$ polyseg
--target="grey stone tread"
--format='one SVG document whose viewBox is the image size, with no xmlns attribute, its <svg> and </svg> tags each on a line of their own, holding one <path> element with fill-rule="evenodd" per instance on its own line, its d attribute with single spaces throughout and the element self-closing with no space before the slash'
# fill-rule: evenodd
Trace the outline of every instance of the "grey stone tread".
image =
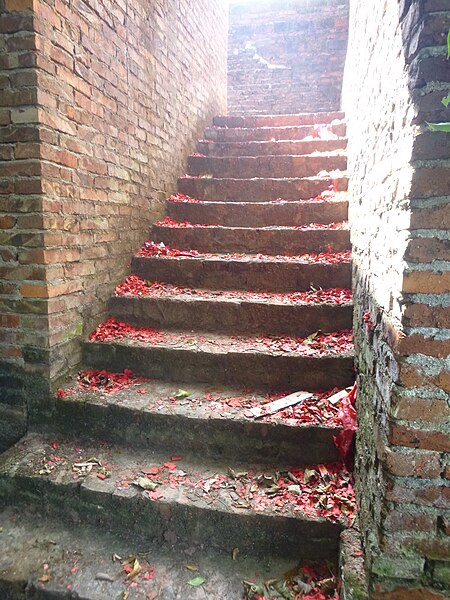
<svg viewBox="0 0 450 600">
<path fill-rule="evenodd" d="M 259 259 L 256 255 L 208 254 L 201 254 L 192 256 L 134 256 L 132 260 L 132 273 L 146 280 L 159 281 L 176 285 L 195 288 L 206 288 L 214 290 L 238 290 L 280 292 L 308 291 L 311 287 L 324 289 L 338 287 L 348 289 L 351 285 L 351 262 L 309 262 L 306 257 L 263 256 Z"/>
<path fill-rule="evenodd" d="M 178 191 L 184 194 L 206 200 L 232 201 L 245 202 L 273 201 L 279 198 L 294 200 L 313 197 L 319 194 L 332 183 L 332 179 L 336 179 L 338 191 L 346 191 L 348 187 L 348 179 L 345 172 L 340 172 L 333 176 L 329 174 L 317 176 L 294 178 L 279 178 L 259 177 L 236 179 L 238 178 L 198 177 L 182 177 L 178 179 Z"/>
<path fill-rule="evenodd" d="M 298 140 L 302 141 L 305 137 L 314 135 L 315 129 L 312 123 L 307 125 L 266 126 L 264 127 L 237 127 L 233 128 L 219 127 L 206 128 L 204 134 L 205 139 L 211 141 L 225 142 L 244 141 L 267 141 L 288 140 L 286 141 Z M 335 124 L 330 125 L 331 131 L 338 136 L 346 136 L 346 127 L 345 122 L 338 122 Z"/>
<path fill-rule="evenodd" d="M 188 160 L 188 174 L 196 176 L 210 175 L 216 177 L 224 177 L 244 179 L 254 177 L 263 177 L 278 178 L 282 177 L 295 178 L 312 176 L 323 170 L 345 170 L 347 166 L 347 159 L 344 149 L 326 152 L 318 152 L 302 155 L 280 155 L 223 157 L 205 156 L 190 156 Z"/>
<path fill-rule="evenodd" d="M 151 239 L 181 249 L 193 249 L 205 252 L 236 252 L 261 253 L 278 256 L 282 247 L 285 255 L 300 255 L 304 253 L 331 252 L 340 252 L 350 248 L 350 232 L 345 223 L 338 228 L 316 228 L 312 227 L 299 230 L 294 227 L 277 227 L 259 228 L 229 227 L 211 225 L 203 227 L 193 227 L 179 226 L 162 222 L 154 224 L 151 231 Z"/>
<path fill-rule="evenodd" d="M 303 155 L 312 153 L 316 151 L 322 152 L 345 149 L 347 144 L 347 137 L 337 137 L 336 139 L 326 140 L 321 139 L 301 140 L 284 140 L 236 142 L 224 142 L 202 141 L 198 142 L 198 147 L 199 153 L 213 157 L 250 156 Z"/>
<path fill-rule="evenodd" d="M 316 511 L 306 515 L 302 504 L 287 500 L 275 501 L 267 496 L 261 483 L 252 491 L 251 486 L 258 476 L 276 478 L 275 473 L 295 469 L 291 464 L 272 467 L 197 458 L 185 454 L 181 456 L 141 449 L 131 449 L 99 442 L 90 444 L 76 440 L 64 440 L 30 433 L 2 456 L 0 462 L 0 499 L 33 508 L 37 506 L 62 519 L 96 523 L 103 527 L 114 525 L 119 530 L 134 530 L 157 539 L 161 544 L 166 539 L 190 541 L 194 544 L 204 544 L 225 551 L 238 546 L 242 552 L 263 556 L 272 552 L 284 556 L 323 559 L 335 555 L 341 530 L 346 525 L 346 520 L 338 521 L 318 516 Z M 310 496 L 315 507 L 323 483 L 309 484 L 302 497 L 302 502 Z M 158 483 L 155 491 L 145 490 L 133 484 L 138 477 Z M 101 466 L 94 465 L 89 474 L 83 476 L 78 465 L 97 460 Z M 108 477 L 101 480 L 102 468 L 107 469 Z"/>
<path fill-rule="evenodd" d="M 313 113 L 315 112 L 274 115 L 258 115 L 258 114 L 247 116 L 218 116 L 214 117 L 213 122 L 214 126 L 231 128 L 236 127 L 256 127 L 260 128 L 268 126 L 304 125 L 307 124 L 326 124 L 332 121 L 344 119 L 345 113 L 341 111 L 325 111 Z"/>
<path fill-rule="evenodd" d="M 342 331 L 326 334 L 325 339 L 319 336 L 310 343 L 305 343 L 299 339 L 287 337 L 233 336 L 210 332 L 163 331 L 147 329 L 128 331 L 124 325 L 118 322 L 112 322 L 114 333 L 94 335 L 84 345 L 84 363 L 99 369 L 107 369 L 120 372 L 125 368 L 131 369 L 139 376 L 175 381 L 204 382 L 213 384 L 257 387 L 279 390 L 289 388 L 311 390 L 324 390 L 333 387 L 346 387 L 353 382 L 353 347 L 348 342 L 348 334 Z"/>
<path fill-rule="evenodd" d="M 246 298 L 245 294 L 227 295 L 225 291 L 215 293 L 211 291 L 202 290 L 203 294 L 196 295 L 196 290 L 191 291 L 181 288 L 175 293 L 146 296 L 127 295 L 110 297 L 108 306 L 110 315 L 118 319 L 135 325 L 167 329 L 215 331 L 231 334 L 244 334 L 261 333 L 275 335 L 284 335 L 307 336 L 317 330 L 352 329 L 352 302 L 310 303 L 292 300 L 288 294 L 284 302 L 282 297 L 251 294 Z"/>
<path fill-rule="evenodd" d="M 327 420 L 320 416 L 323 409 L 333 416 L 338 410 L 338 406 L 331 405 L 325 398 L 315 395 L 302 406 L 255 419 L 249 412 L 250 407 L 261 406 L 276 396 L 268 397 L 267 393 L 223 386 L 219 387 L 186 382 L 167 382 L 156 380 L 137 382 L 126 388 L 113 393 L 106 393 L 100 388 L 96 390 L 80 389 L 76 377 L 64 385 L 66 396 L 55 398 L 53 408 L 35 415 L 33 426 L 48 432 L 95 438 L 133 447 L 164 449 L 177 453 L 191 451 L 209 457 L 236 460 L 250 459 L 262 463 L 280 461 L 307 464 L 337 461 L 338 455 L 333 439 L 340 429 L 332 419 Z M 187 397 L 175 398 L 181 389 L 187 393 Z M 318 419 L 314 411 L 313 407 L 317 407 Z"/>
<path fill-rule="evenodd" d="M 239 554 L 236 560 L 232 560 L 232 551 L 218 553 L 194 544 L 185 545 L 167 542 L 163 545 L 135 532 L 121 535 L 107 527 L 100 529 L 84 525 L 78 522 L 66 524 L 38 512 L 32 515 L 10 507 L 0 513 L 0 599 L 5 600 L 53 600 L 77 598 L 81 600 L 123 600 L 124 591 L 128 593 L 128 600 L 181 600 L 240 600 L 243 593 L 242 581 L 253 577 L 260 581 L 280 576 L 297 565 L 297 561 L 268 556 L 262 560 Z M 114 555 L 124 559 L 135 555 L 142 568 L 142 573 L 127 582 L 120 559 L 113 560 Z M 198 588 L 186 584 L 196 576 L 202 576 L 206 582 Z M 187 566 L 199 567 L 197 571 L 190 571 Z M 154 571 L 152 579 L 144 578 Z M 109 577 L 110 581 L 103 580 L 99 577 Z"/>
<path fill-rule="evenodd" d="M 265 227 L 268 223 L 274 226 L 299 226 L 311 223 L 323 223 L 340 222 L 347 219 L 347 213 L 348 205 L 346 192 L 339 192 L 334 199 L 322 201 L 312 200 L 300 200 L 264 202 L 228 202 L 195 200 L 194 202 L 176 202 L 168 200 L 166 204 L 167 215 L 181 221 L 185 220 L 195 223 L 210 223 L 233 227 Z"/>
</svg>

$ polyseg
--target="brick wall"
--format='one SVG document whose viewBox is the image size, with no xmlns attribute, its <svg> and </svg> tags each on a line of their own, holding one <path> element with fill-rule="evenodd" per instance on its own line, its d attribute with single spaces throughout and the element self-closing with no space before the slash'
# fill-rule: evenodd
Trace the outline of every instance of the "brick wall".
<svg viewBox="0 0 450 600">
<path fill-rule="evenodd" d="M 348 26 L 348 0 L 286 0 L 250 2 L 244 0 L 230 5 L 228 105 L 229 114 L 274 114 L 337 110 L 340 106 L 342 75 L 347 44 Z"/>
<path fill-rule="evenodd" d="M 350 215 L 354 253 L 355 317 L 354 324 L 359 385 L 359 430 L 357 444 L 357 485 L 361 521 L 373 598 L 391 600 L 416 599 L 439 600 L 449 596 L 442 590 L 450 588 L 450 489 L 449 485 L 450 419 L 450 369 L 449 358 L 450 290 L 449 249 L 450 135 L 428 132 L 425 122 L 450 121 L 450 113 L 439 101 L 450 89 L 450 66 L 446 58 L 446 39 L 450 24 L 449 0 L 416 0 L 365 4 L 354 0 L 350 2 L 349 50 L 344 81 L 344 105 L 348 120 L 350 184 Z"/>
<path fill-rule="evenodd" d="M 0 290 L 0 411 L 9 411 L 0 432 L 0 446 L 4 446 L 26 427 L 23 399 L 28 385 L 36 389 L 36 377 L 44 395 L 49 385 L 79 361 L 79 341 L 104 314 L 106 299 L 128 268 L 131 255 L 147 237 L 148 227 L 161 212 L 164 199 L 174 190 L 177 177 L 184 173 L 186 156 L 194 149 L 195 140 L 214 115 L 226 111 L 226 49 L 227 19 L 225 5 L 219 0 L 142 1 L 138 0 L 0 0 L 0 52 L 0 81 L 2 89 L 0 115 L 0 189 L 3 195 L 0 209 L 2 286 Z"/>
</svg>

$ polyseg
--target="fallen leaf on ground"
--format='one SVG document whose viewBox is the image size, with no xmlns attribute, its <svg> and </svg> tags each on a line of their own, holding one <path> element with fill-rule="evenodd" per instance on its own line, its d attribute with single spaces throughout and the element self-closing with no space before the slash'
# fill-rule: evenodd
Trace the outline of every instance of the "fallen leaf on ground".
<svg viewBox="0 0 450 600">
<path fill-rule="evenodd" d="M 201 585 L 206 581 L 204 577 L 198 576 L 186 582 L 189 585 L 193 587 L 197 587 Z"/>
<path fill-rule="evenodd" d="M 131 482 L 135 485 L 145 490 L 154 491 L 156 490 L 158 484 L 150 480 L 146 477 L 138 477 L 135 481 Z"/>
</svg>

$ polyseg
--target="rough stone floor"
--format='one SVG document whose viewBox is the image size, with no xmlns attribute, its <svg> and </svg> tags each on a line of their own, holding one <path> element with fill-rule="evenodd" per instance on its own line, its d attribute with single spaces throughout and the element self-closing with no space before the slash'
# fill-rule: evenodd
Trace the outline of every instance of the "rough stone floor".
<svg viewBox="0 0 450 600">
<path fill-rule="evenodd" d="M 357 568 L 361 553 L 339 541 L 348 538 L 356 514 L 349 459 L 354 413 L 350 389 L 353 383 L 351 261 L 347 222 L 345 126 L 341 112 L 301 115 L 217 118 L 189 160 L 188 175 L 179 179 L 178 192 L 167 200 L 167 218 L 154 224 L 150 238 L 133 258 L 131 275 L 117 287 L 109 304 L 110 318 L 98 326 L 84 346 L 84 369 L 40 409 L 29 434 L 0 458 L 0 500 L 2 504 L 0 535 L 0 599 L 81 598 L 87 600 L 280 598 L 318 600 L 338 599 L 340 553 Z"/>
</svg>

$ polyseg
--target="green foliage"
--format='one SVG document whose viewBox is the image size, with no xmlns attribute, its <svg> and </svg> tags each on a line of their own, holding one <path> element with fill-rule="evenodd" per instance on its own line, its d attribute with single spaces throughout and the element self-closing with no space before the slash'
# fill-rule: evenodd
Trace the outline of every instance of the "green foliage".
<svg viewBox="0 0 450 600">
<path fill-rule="evenodd" d="M 443 123 L 427 123 L 428 128 L 432 131 L 449 132 L 450 132 L 450 122 L 445 122 Z"/>
<path fill-rule="evenodd" d="M 427 125 L 430 130 L 436 132 L 450 132 L 450 122 L 436 123 L 428 123 L 427 121 Z M 447 109 L 450 103 L 450 94 L 449 94 L 440 101 Z M 450 29 L 447 35 L 447 59 L 450 59 Z"/>
</svg>

